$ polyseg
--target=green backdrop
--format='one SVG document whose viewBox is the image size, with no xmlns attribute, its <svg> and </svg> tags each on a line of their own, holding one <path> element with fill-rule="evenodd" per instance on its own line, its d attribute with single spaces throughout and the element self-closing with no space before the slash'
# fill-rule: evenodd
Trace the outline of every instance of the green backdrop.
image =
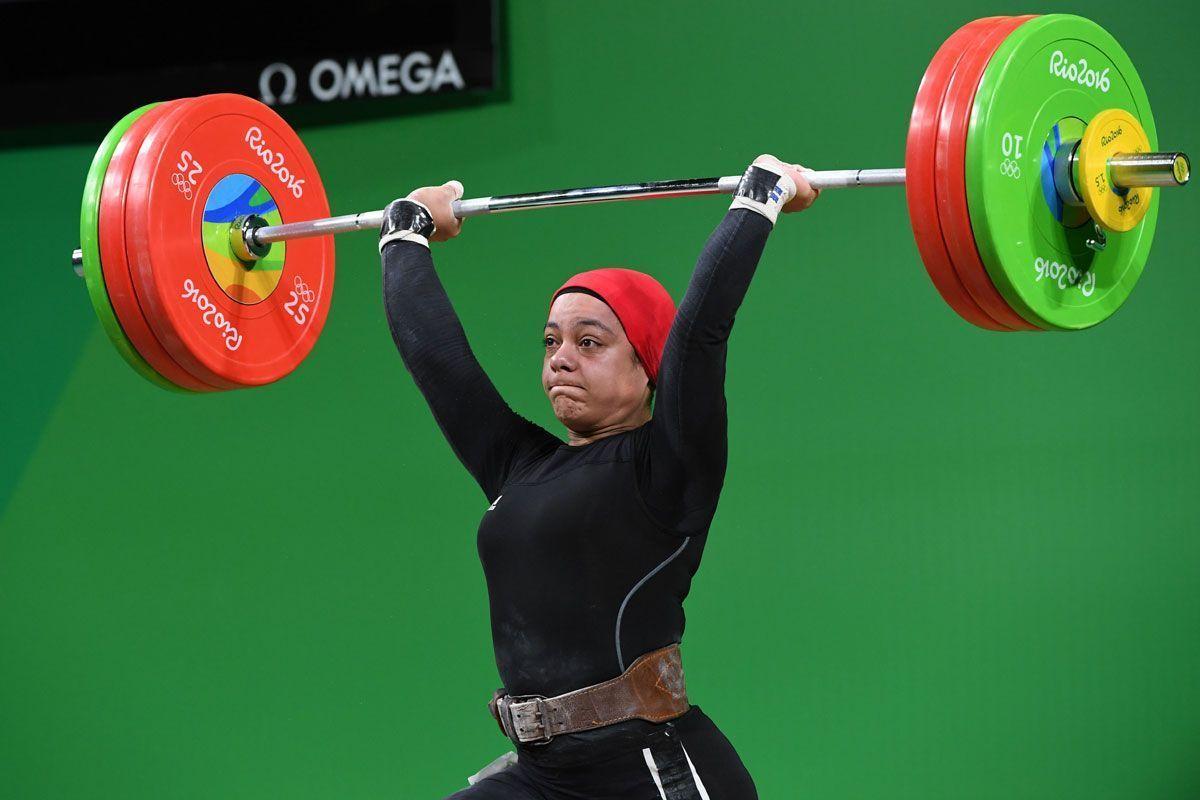
<svg viewBox="0 0 1200 800">
<path fill-rule="evenodd" d="M 1134 297 L 1114 319 L 1082 335 L 994 335 L 966 326 L 940 301 L 918 261 L 900 189 L 828 192 L 812 211 L 780 222 L 735 327 L 729 360 L 730 460 L 727 484 L 690 599 L 684 651 L 691 695 L 732 738 L 766 798 L 1186 798 L 1200 793 L 1200 427 L 1196 298 L 1198 189 L 1165 197 L 1152 259 Z M 374 236 L 342 236 L 334 307 L 320 344 L 297 373 L 273 387 L 199 398 L 169 395 L 135 376 L 110 348 L 65 257 L 76 244 L 79 195 L 94 143 L 0 151 L 3 412 L 0 416 L 0 796 L 7 798 L 439 798 L 465 785 L 465 777 L 508 747 L 483 707 L 497 679 L 474 531 L 487 502 L 445 444 L 391 343 L 382 310 Z M 1148 86 L 1163 145 L 1200 154 L 1194 39 L 1200 20 L 1196 3 L 843 3 L 515 3 L 509 9 L 511 100 L 497 104 L 303 131 L 339 212 L 378 207 L 415 186 L 459 177 L 470 196 L 620 180 L 736 172 L 761 151 L 820 167 L 900 166 L 911 100 L 930 55 L 954 27 L 975 16 L 1033 11 L 1081 12 L 1117 33 Z M 514 408 L 557 431 L 539 383 L 540 333 L 549 291 L 579 268 L 622 264 L 654 272 L 679 299 L 697 253 L 728 201 L 704 199 L 561 210 L 468 221 L 461 239 L 436 249 L 439 270 L 481 361 Z"/>
</svg>

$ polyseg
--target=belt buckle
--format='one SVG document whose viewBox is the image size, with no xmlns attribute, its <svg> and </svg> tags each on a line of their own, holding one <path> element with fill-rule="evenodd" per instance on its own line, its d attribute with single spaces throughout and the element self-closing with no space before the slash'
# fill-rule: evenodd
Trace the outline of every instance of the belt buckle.
<svg viewBox="0 0 1200 800">
<path fill-rule="evenodd" d="M 551 727 L 548 720 L 546 697 L 542 695 L 504 695 L 497 700 L 497 707 L 502 730 L 516 744 L 544 745 L 554 738 L 550 731 Z M 540 734 L 532 738 L 525 738 L 525 736 L 540 729 Z M 514 711 L 513 705 L 533 706 Z"/>
</svg>

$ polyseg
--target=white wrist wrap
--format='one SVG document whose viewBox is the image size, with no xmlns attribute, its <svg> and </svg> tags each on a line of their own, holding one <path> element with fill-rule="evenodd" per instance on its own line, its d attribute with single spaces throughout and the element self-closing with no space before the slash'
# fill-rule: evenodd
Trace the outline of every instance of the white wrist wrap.
<svg viewBox="0 0 1200 800">
<path fill-rule="evenodd" d="M 426 205 L 410 198 L 388 206 L 389 217 L 385 218 L 384 228 L 393 227 L 391 231 L 380 236 L 378 247 L 381 254 L 385 245 L 393 241 L 408 241 L 415 242 L 429 248 L 429 237 L 436 231 L 432 214 Z"/>
<path fill-rule="evenodd" d="M 388 243 L 395 241 L 406 241 L 418 243 L 429 249 L 429 241 L 426 237 L 415 231 L 398 231 L 383 237 L 379 241 L 379 249 L 382 254 L 383 247 Z"/>
<path fill-rule="evenodd" d="M 752 164 L 745 172 L 736 190 L 730 208 L 746 208 L 764 216 L 774 225 L 781 208 L 796 195 L 796 186 L 791 177 L 765 165 Z"/>
</svg>

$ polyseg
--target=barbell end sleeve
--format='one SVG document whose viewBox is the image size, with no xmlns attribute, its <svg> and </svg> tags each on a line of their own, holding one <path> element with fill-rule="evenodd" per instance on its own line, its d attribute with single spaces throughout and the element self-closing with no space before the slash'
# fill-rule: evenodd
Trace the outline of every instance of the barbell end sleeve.
<svg viewBox="0 0 1200 800">
<path fill-rule="evenodd" d="M 1123 188 L 1174 187 L 1186 185 L 1190 179 L 1190 160 L 1184 152 L 1155 152 L 1153 153 L 1119 153 L 1109 159 L 1108 164 L 1110 178 L 1115 186 Z"/>
<path fill-rule="evenodd" d="M 1180 152 L 1176 154 L 1174 174 L 1178 185 L 1186 185 L 1190 180 L 1190 158 L 1184 153 Z"/>
</svg>

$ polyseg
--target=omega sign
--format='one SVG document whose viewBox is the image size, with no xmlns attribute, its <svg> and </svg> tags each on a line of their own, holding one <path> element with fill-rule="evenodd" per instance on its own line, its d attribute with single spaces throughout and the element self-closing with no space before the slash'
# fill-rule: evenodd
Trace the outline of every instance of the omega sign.
<svg viewBox="0 0 1200 800">
<path fill-rule="evenodd" d="M 438 92 L 447 86 L 459 92 L 467 87 L 453 54 L 448 48 L 436 57 L 425 51 L 414 51 L 404 55 L 392 53 L 355 60 L 321 59 L 300 75 L 289 63 L 277 62 L 266 66 L 260 74 L 258 83 L 260 99 L 270 105 L 286 105 L 297 101 L 297 89 L 307 89 L 313 99 L 324 103 L 356 97 L 384 97 L 402 94 L 422 94 Z"/>
</svg>

